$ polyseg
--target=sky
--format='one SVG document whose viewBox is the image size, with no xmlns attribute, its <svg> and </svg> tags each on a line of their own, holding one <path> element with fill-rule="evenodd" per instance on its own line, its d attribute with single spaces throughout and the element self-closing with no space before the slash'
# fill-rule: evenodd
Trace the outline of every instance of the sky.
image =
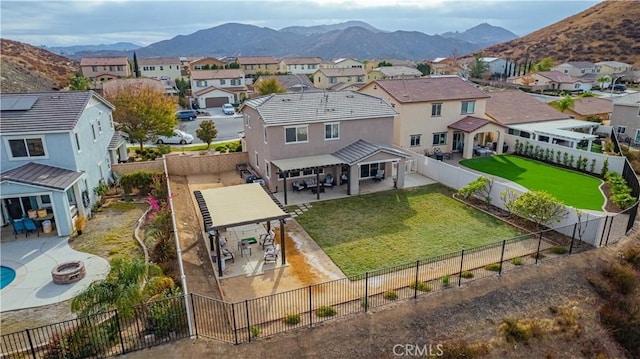
<svg viewBox="0 0 640 359">
<path fill-rule="evenodd" d="M 36 45 L 59 46 L 109 44 L 120 42 L 131 42 L 142 46 L 231 22 L 249 24 L 278 30 L 288 26 L 306 26 L 337 23 L 352 20 L 362 20 L 381 30 L 392 31 L 400 30 L 421 32 L 432 35 L 450 31 L 462 31 L 484 22 L 510 30 L 518 36 L 522 36 L 582 11 L 603 0 L 570 0 L 542 1 L 516 0 L 325 0 L 197 1 L 97 0 L 37 1 L 25 0 L 15 1 L 1 0 L 0 5 L 0 37 Z"/>
</svg>

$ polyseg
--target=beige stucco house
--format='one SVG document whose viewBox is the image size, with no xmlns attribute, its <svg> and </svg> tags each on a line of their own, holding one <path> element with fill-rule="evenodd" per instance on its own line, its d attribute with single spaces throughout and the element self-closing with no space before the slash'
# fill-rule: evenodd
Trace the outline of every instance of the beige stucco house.
<svg viewBox="0 0 640 359">
<path fill-rule="evenodd" d="M 82 58 L 80 65 L 83 76 L 89 79 L 91 89 L 101 89 L 104 82 L 114 79 L 128 77 L 132 75 L 130 64 L 128 58 L 123 56 L 124 57 L 90 57 Z"/>
<path fill-rule="evenodd" d="M 602 75 L 607 75 L 622 74 L 633 69 L 633 66 L 629 64 L 616 61 L 603 61 L 595 63 L 595 65 L 598 73 Z"/>
<path fill-rule="evenodd" d="M 507 81 L 508 82 L 530 88 L 532 91 L 549 90 L 574 92 L 572 91 L 590 91 L 592 87 L 591 81 L 585 80 L 557 71 L 548 71 L 542 72 L 532 73 L 520 76 L 512 77 L 508 78 Z"/>
<path fill-rule="evenodd" d="M 551 68 L 551 71 L 555 71 L 574 77 L 580 77 L 589 74 L 597 74 L 598 70 L 597 66 L 593 63 L 586 61 L 574 61 L 572 62 L 566 62 Z"/>
<path fill-rule="evenodd" d="M 470 158 L 478 125 L 487 125 L 484 116 L 486 100 L 489 96 L 478 89 L 472 84 L 458 77 L 432 77 L 428 78 L 389 80 L 379 80 L 371 82 L 362 88 L 360 92 L 382 98 L 399 112 L 395 119 L 393 134 L 394 138 L 393 143 L 397 146 L 421 153 L 425 151 L 432 152 L 437 148 L 443 152 L 464 152 L 465 158 Z"/>
<path fill-rule="evenodd" d="M 252 78 L 259 74 L 276 74 L 278 71 L 279 62 L 272 56 L 244 56 L 242 57 L 237 57 L 236 62 L 240 65 L 240 69 L 245 73 L 245 76 Z"/>
<path fill-rule="evenodd" d="M 225 63 L 217 58 L 209 57 L 204 57 L 195 60 L 189 63 L 189 70 L 191 74 L 195 71 L 203 70 L 224 69 Z"/>
<path fill-rule="evenodd" d="M 181 77 L 181 62 L 179 57 L 157 57 L 153 58 L 138 58 L 138 68 L 142 77 L 152 78 L 160 80 L 169 80 L 174 81 Z"/>
<path fill-rule="evenodd" d="M 405 169 L 404 162 L 409 156 L 393 147 L 393 124 L 396 111 L 382 99 L 352 91 L 336 91 L 295 94 L 273 94 L 245 101 L 240 109 L 244 117 L 244 146 L 249 154 L 249 164 L 264 180 L 271 192 L 301 190 L 305 180 L 323 183 L 330 177 L 334 182 L 331 190 L 345 191 L 349 194 L 359 194 L 359 181 L 370 180 L 383 171 L 384 176 L 394 176 L 398 188 L 404 188 L 404 170 L 394 171 L 395 168 Z"/>
<path fill-rule="evenodd" d="M 613 111 L 611 117 L 611 124 L 616 130 L 618 134 L 623 134 L 630 137 L 630 141 L 636 144 L 640 143 L 640 92 L 636 92 L 625 96 L 615 98 L 613 104 Z"/>
<path fill-rule="evenodd" d="M 327 89 L 340 83 L 363 83 L 365 78 L 364 70 L 360 68 L 335 68 L 333 69 L 320 69 L 313 73 L 313 83 L 316 88 Z"/>
<path fill-rule="evenodd" d="M 371 81 L 385 79 L 409 79 L 418 78 L 422 77 L 422 73 L 418 69 L 404 66 L 387 66 L 376 68 L 367 73 L 367 82 Z"/>
<path fill-rule="evenodd" d="M 279 64 L 279 68 L 278 72 L 285 74 L 301 74 L 310 75 L 312 74 L 322 67 L 323 61 L 320 57 L 295 57 L 293 58 L 284 58 L 280 60 Z"/>
<path fill-rule="evenodd" d="M 351 58 L 340 58 L 334 60 L 330 62 L 326 62 L 321 66 L 324 68 L 364 68 L 364 63 L 355 59 Z"/>
<path fill-rule="evenodd" d="M 191 75 L 191 87 L 193 96 L 197 101 L 200 108 L 204 108 L 219 107 L 227 103 L 233 103 L 242 101 L 246 96 L 247 88 L 243 71 L 239 69 L 220 69 L 218 70 L 203 70 L 193 71 Z"/>
</svg>

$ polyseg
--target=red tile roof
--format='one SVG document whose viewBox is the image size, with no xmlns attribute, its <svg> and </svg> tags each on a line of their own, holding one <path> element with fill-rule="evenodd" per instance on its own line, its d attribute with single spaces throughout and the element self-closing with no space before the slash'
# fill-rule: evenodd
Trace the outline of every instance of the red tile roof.
<svg viewBox="0 0 640 359">
<path fill-rule="evenodd" d="M 609 113 L 613 112 L 613 105 L 612 100 L 593 97 L 587 97 L 583 98 L 574 100 L 574 105 L 570 110 L 580 115 L 600 114 Z"/>
<path fill-rule="evenodd" d="M 523 92 L 514 90 L 515 91 L 492 92 L 486 102 L 485 114 L 497 122 L 503 125 L 507 125 L 527 123 L 566 119 L 569 117 L 569 116 L 534 98 L 534 97 Z"/>
<path fill-rule="evenodd" d="M 237 69 L 220 69 L 216 70 L 196 70 L 192 71 L 191 76 L 193 80 L 221 79 L 241 78 L 245 75 L 241 70 Z"/>
<path fill-rule="evenodd" d="M 478 89 L 472 84 L 458 77 L 432 77 L 428 78 L 379 80 L 368 84 L 365 88 L 372 86 L 379 86 L 391 96 L 399 102 L 403 103 L 424 102 L 475 99 L 484 99 L 490 96 Z"/>
<path fill-rule="evenodd" d="M 474 131 L 482 127 L 491 121 L 485 119 L 472 116 L 467 116 L 462 119 L 451 124 L 447 126 L 449 128 L 462 131 L 469 133 Z"/>
<path fill-rule="evenodd" d="M 128 65 L 128 57 L 86 57 L 81 60 L 80 66 L 95 66 L 124 65 Z"/>
</svg>

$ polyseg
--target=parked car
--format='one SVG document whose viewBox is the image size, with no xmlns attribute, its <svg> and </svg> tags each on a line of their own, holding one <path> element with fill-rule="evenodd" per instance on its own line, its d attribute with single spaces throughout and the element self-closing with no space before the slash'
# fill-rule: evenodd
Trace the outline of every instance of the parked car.
<svg viewBox="0 0 640 359">
<path fill-rule="evenodd" d="M 195 120 L 197 116 L 197 112 L 194 110 L 182 110 L 176 112 L 176 117 L 178 120 L 187 121 L 185 120 L 191 121 Z"/>
<path fill-rule="evenodd" d="M 229 115 L 234 115 L 235 113 L 235 109 L 232 104 L 226 103 L 228 104 L 224 104 L 222 108 L 224 114 Z"/>
<path fill-rule="evenodd" d="M 158 136 L 156 143 L 159 144 L 165 144 L 163 143 L 172 144 L 190 144 L 193 142 L 194 138 L 192 135 L 180 130 L 175 129 L 173 136 Z"/>
<path fill-rule="evenodd" d="M 627 89 L 626 85 L 622 84 L 615 84 L 613 88 L 614 91 L 623 92 L 627 90 Z"/>
</svg>

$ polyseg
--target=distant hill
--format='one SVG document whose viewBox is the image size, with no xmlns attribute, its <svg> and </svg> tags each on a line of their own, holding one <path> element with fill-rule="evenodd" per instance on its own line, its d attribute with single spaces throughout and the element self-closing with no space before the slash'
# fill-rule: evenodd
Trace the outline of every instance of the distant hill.
<svg viewBox="0 0 640 359">
<path fill-rule="evenodd" d="M 588 61 L 595 62 L 611 60 L 615 60 L 640 66 L 640 25 L 638 21 L 640 17 L 640 3 L 636 1 L 604 1 L 582 12 L 520 38 L 486 48 L 481 51 L 487 56 L 505 57 L 520 62 L 525 60 L 528 56 L 535 61 L 548 56 L 552 57 L 556 63 L 571 61 Z"/>
<path fill-rule="evenodd" d="M 483 47 L 487 47 L 496 44 L 512 40 L 518 38 L 518 36 L 512 32 L 499 26 L 494 26 L 487 23 L 483 23 L 462 32 L 448 32 L 441 34 L 442 37 L 447 38 L 451 38 L 469 42 Z"/>
<path fill-rule="evenodd" d="M 110 51 L 130 51 L 135 50 L 141 47 L 141 46 L 128 42 L 119 42 L 112 44 L 88 45 L 83 45 L 60 47 L 50 47 L 42 46 L 41 48 L 52 52 L 58 54 L 67 56 L 75 54 L 79 52 L 87 52 Z"/>
<path fill-rule="evenodd" d="M 0 39 L 0 45 L 2 49 L 0 56 L 2 67 L 0 86 L 0 91 L 4 93 L 11 92 L 31 92 L 57 90 L 67 87 L 69 77 L 74 75 L 80 68 L 79 63 L 41 48 L 36 47 L 20 42 L 4 39 Z"/>
<path fill-rule="evenodd" d="M 303 35 L 293 31 L 277 31 L 269 28 L 235 23 L 229 23 L 189 34 L 177 36 L 169 40 L 164 40 L 136 50 L 138 57 L 165 56 L 239 56 L 272 55 L 277 57 L 300 56 L 317 56 L 327 59 L 338 57 L 353 57 L 361 59 L 376 57 L 387 57 L 419 60 L 450 56 L 453 51 L 463 54 L 478 50 L 481 46 L 457 39 L 446 39 L 438 35 L 429 35 L 419 32 L 398 31 L 392 32 L 374 32 L 364 27 L 353 27 L 312 35 Z"/>
<path fill-rule="evenodd" d="M 350 27 L 360 27 L 370 31 L 374 33 L 381 32 L 385 32 L 372 26 L 365 22 L 361 21 L 349 21 L 330 25 L 302 26 L 293 26 L 284 28 L 278 31 L 283 32 L 288 32 L 306 36 L 318 34 L 322 34 L 336 30 L 344 30 Z"/>
</svg>

